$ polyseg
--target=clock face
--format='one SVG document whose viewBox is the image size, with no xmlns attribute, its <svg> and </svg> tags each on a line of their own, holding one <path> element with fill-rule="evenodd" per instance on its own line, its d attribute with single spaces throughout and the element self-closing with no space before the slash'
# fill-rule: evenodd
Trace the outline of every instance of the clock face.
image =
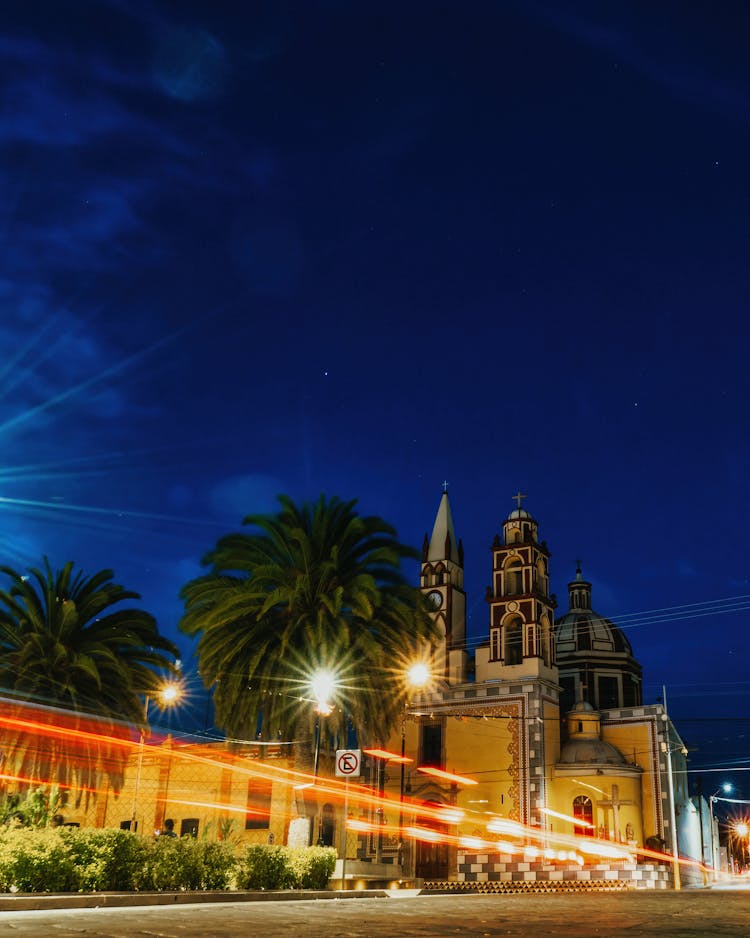
<svg viewBox="0 0 750 938">
<path fill-rule="evenodd" d="M 434 609 L 439 609 L 443 601 L 443 597 L 441 593 L 437 590 L 433 590 L 427 594 L 427 598 L 430 603 Z"/>
</svg>

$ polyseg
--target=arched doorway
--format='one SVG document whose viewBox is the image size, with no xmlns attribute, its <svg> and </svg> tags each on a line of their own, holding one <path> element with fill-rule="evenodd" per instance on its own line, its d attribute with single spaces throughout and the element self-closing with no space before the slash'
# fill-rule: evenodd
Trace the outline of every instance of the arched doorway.
<svg viewBox="0 0 750 938">
<path fill-rule="evenodd" d="M 323 807 L 320 826 L 319 846 L 333 846 L 335 833 L 335 819 L 333 805 L 327 802 Z"/>
</svg>

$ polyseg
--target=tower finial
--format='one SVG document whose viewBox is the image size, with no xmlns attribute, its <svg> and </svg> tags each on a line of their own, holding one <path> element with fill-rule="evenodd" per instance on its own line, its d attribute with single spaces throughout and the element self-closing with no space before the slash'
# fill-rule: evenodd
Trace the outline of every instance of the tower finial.
<svg viewBox="0 0 750 938">
<path fill-rule="evenodd" d="M 528 497 L 526 495 L 521 493 L 520 489 L 517 494 L 512 497 L 517 503 L 517 508 L 520 510 L 522 506 L 522 500 Z"/>
<path fill-rule="evenodd" d="M 576 578 L 578 579 L 582 579 L 582 571 L 581 566 L 582 562 L 580 559 L 576 559 Z"/>
<path fill-rule="evenodd" d="M 443 481 L 442 485 L 443 493 L 447 494 L 449 484 L 447 480 Z"/>
</svg>

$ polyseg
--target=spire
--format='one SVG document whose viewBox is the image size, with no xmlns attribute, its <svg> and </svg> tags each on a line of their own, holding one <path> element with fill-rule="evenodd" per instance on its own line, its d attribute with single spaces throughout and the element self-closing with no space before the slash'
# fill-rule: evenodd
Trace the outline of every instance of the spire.
<svg viewBox="0 0 750 938">
<path fill-rule="evenodd" d="M 458 564 L 459 560 L 458 541 L 455 534 L 450 504 L 447 491 L 443 491 L 429 544 L 428 561 L 450 560 Z"/>
<path fill-rule="evenodd" d="M 581 564 L 581 560 L 576 560 L 576 578 L 568 584 L 569 594 L 569 605 L 571 610 L 577 609 L 586 610 L 591 610 L 591 583 L 585 580 L 582 575 Z"/>
</svg>

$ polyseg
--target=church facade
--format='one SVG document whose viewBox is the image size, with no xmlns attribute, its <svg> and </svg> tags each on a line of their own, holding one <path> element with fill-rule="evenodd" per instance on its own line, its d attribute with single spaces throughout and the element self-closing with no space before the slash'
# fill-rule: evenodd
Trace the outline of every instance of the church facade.
<svg viewBox="0 0 750 938">
<path fill-rule="evenodd" d="M 517 503 L 491 544 L 491 584 L 487 590 L 487 632 L 472 656 L 467 649 L 463 547 L 456 535 L 449 497 L 443 492 L 431 536 L 424 539 L 420 586 L 430 605 L 441 639 L 432 657 L 433 685 L 412 699 L 402 733 L 403 752 L 413 761 L 405 767 L 405 788 L 408 798 L 453 809 L 454 826 L 435 825 L 446 837 L 435 842 L 415 840 L 412 871 L 422 879 L 497 880 L 536 874 L 533 858 L 508 855 L 509 844 L 488 850 L 486 845 L 504 831 L 539 845 L 538 875 L 544 876 L 543 854 L 562 856 L 559 845 L 577 845 L 577 863 L 588 866 L 603 858 L 619 867 L 630 856 L 633 876 L 662 853 L 696 857 L 696 818 L 687 792 L 686 749 L 662 703 L 643 704 L 641 668 L 622 629 L 592 610 L 591 584 L 583 579 L 580 564 L 569 586 L 568 610 L 555 618 L 555 601 L 550 592 L 550 553 L 531 514 Z M 423 774 L 423 767 L 434 767 L 434 774 Z M 396 797 L 394 772 L 390 792 Z"/>
</svg>

